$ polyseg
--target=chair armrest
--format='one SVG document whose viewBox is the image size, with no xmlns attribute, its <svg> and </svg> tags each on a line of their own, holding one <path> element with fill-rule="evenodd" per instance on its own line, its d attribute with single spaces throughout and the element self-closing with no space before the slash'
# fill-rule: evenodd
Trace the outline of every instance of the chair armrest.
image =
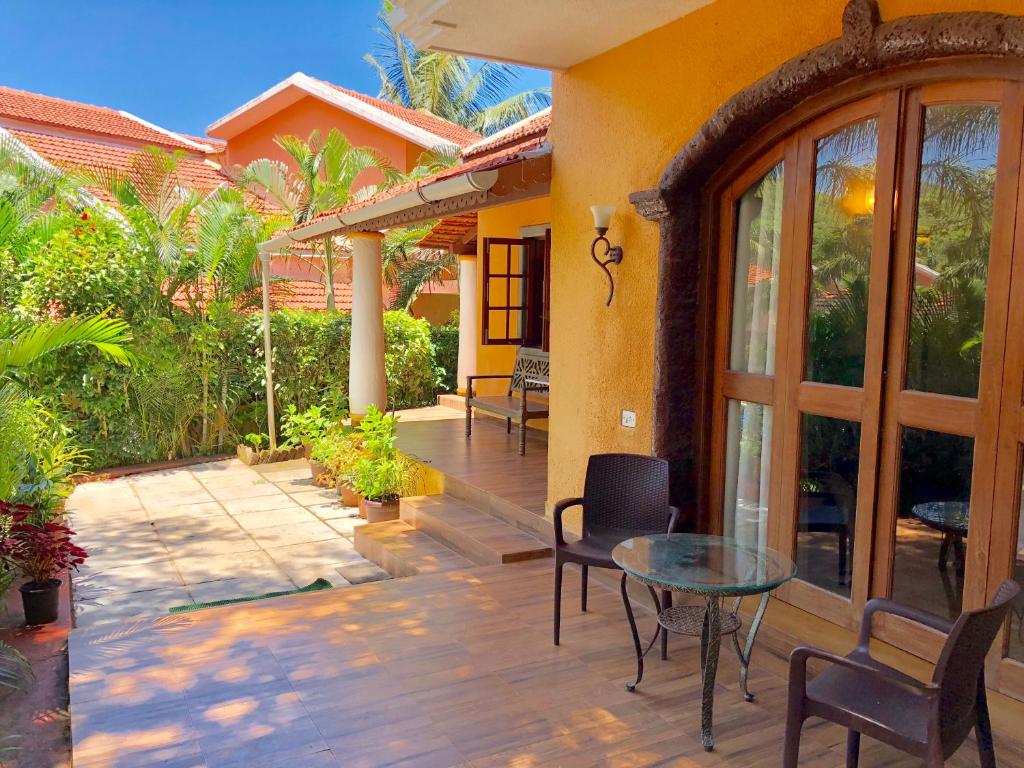
<svg viewBox="0 0 1024 768">
<path fill-rule="evenodd" d="M 553 509 L 553 519 L 555 531 L 555 540 L 556 546 L 565 546 L 565 542 L 563 532 L 562 515 L 565 510 L 574 506 L 582 505 L 584 501 L 582 497 L 571 497 L 556 502 Z"/>
<path fill-rule="evenodd" d="M 873 615 L 877 613 L 886 613 L 898 616 L 946 634 L 952 629 L 952 623 L 936 615 L 883 598 L 876 598 L 868 601 L 865 607 L 859 633 L 858 648 L 865 651 L 868 649 L 871 632 Z"/>
<path fill-rule="evenodd" d="M 511 379 L 513 375 L 495 374 L 488 374 L 486 375 L 471 375 L 466 377 L 466 398 L 468 399 L 473 396 L 472 389 L 472 384 L 474 380 L 489 379 Z"/>
<path fill-rule="evenodd" d="M 911 683 L 894 677 L 884 670 L 847 657 L 837 655 L 817 648 L 803 646 L 795 648 L 790 657 L 790 686 L 806 691 L 806 670 L 808 659 L 815 658 L 866 675 L 880 679 L 890 684 L 900 686 L 911 692 L 926 696 L 933 696 L 940 690 L 936 685 L 920 682 Z"/>
</svg>

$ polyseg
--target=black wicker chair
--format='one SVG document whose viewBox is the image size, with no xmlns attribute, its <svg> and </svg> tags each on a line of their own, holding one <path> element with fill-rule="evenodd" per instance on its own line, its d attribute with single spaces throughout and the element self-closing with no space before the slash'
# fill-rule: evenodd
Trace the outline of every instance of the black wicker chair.
<svg viewBox="0 0 1024 768">
<path fill-rule="evenodd" d="M 783 761 L 784 768 L 797 767 L 801 727 L 806 718 L 816 716 L 848 728 L 846 767 L 857 768 L 861 733 L 923 759 L 928 768 L 939 766 L 957 750 L 972 729 L 976 731 L 981 768 L 995 768 L 996 763 L 985 688 L 984 661 L 1021 586 L 1008 579 L 1001 584 L 988 607 L 962 613 L 955 622 L 887 600 L 875 599 L 868 602 L 864 610 L 857 649 L 845 657 L 808 647 L 796 648 L 791 655 L 788 712 Z M 937 630 L 947 637 L 930 683 L 921 682 L 875 660 L 869 653 L 872 618 L 875 613 L 889 613 Z M 806 678 L 809 659 L 825 661 L 830 666 L 810 681 Z"/>
<path fill-rule="evenodd" d="M 555 531 L 554 644 L 560 645 L 560 610 L 563 567 L 567 563 L 580 564 L 582 571 L 581 610 L 587 611 L 588 570 L 590 566 L 619 570 L 611 556 L 612 549 L 623 540 L 640 535 L 675 531 L 679 521 L 679 511 L 669 505 L 669 463 L 663 459 L 635 454 L 602 454 L 591 456 L 588 463 L 583 497 L 568 498 L 557 502 L 553 510 Z M 563 533 L 562 517 L 565 510 L 575 506 L 582 506 L 583 536 L 578 541 L 566 542 Z M 663 593 L 663 607 L 671 607 L 671 593 Z M 667 651 L 663 635 L 662 655 Z"/>
</svg>

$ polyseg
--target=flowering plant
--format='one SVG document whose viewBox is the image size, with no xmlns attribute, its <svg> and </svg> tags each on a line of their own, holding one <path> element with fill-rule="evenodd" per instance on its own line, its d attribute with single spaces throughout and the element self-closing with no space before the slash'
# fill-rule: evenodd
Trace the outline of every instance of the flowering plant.
<svg viewBox="0 0 1024 768">
<path fill-rule="evenodd" d="M 7 517 L 11 522 L 0 544 L 0 560 L 12 566 L 33 582 L 44 583 L 66 569 L 77 569 L 88 556 L 86 551 L 72 542 L 74 531 L 62 524 L 48 521 L 36 522 L 32 520 L 33 512 L 32 508 L 0 501 L 0 515 Z"/>
</svg>

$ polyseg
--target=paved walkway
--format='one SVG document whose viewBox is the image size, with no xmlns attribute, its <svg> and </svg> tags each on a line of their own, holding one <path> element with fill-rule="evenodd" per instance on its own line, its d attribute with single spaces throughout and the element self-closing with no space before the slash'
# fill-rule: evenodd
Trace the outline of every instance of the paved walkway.
<svg viewBox="0 0 1024 768">
<path fill-rule="evenodd" d="M 166 615 L 169 607 L 295 589 L 323 577 L 337 587 L 387 576 L 353 550 L 353 528 L 361 523 L 355 509 L 342 507 L 335 491 L 314 486 L 305 460 L 250 467 L 235 459 L 81 485 L 67 502 L 72 524 L 90 557 L 74 580 L 77 627 L 144 616 Z"/>
</svg>

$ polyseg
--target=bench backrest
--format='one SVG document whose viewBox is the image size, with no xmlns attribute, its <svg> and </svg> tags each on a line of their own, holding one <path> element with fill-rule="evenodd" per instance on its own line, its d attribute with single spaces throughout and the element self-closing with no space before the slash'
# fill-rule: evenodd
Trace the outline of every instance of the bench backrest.
<svg viewBox="0 0 1024 768">
<path fill-rule="evenodd" d="M 509 395 L 522 390 L 524 383 L 528 381 L 549 383 L 549 353 L 538 348 L 520 347 L 517 352 L 516 358 L 509 389 Z M 535 389 L 534 392 L 541 391 Z"/>
</svg>

